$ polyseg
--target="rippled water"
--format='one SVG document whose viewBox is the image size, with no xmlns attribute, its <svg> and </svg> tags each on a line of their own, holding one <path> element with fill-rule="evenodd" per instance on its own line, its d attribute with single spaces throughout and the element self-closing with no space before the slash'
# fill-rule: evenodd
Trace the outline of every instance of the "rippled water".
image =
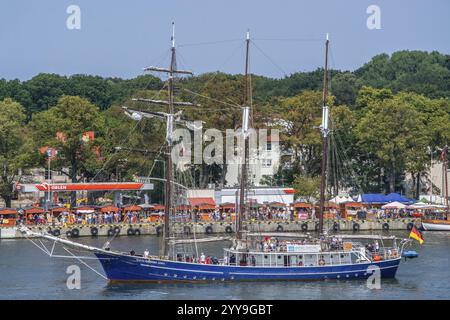
<svg viewBox="0 0 450 320">
<path fill-rule="evenodd" d="M 232 283 L 188 284 L 131 284 L 112 285 L 76 260 L 60 258 L 50 258 L 27 240 L 0 240 L 0 299 L 224 299 L 228 300 L 235 299 L 450 299 L 450 233 L 440 232 L 424 232 L 425 244 L 413 248 L 419 252 L 419 258 L 402 262 L 398 270 L 396 279 L 382 280 L 380 290 L 369 290 L 364 280 L 337 280 L 302 282 L 254 282 Z M 137 253 L 147 248 L 152 252 L 157 252 L 160 239 L 155 236 L 143 236 L 139 237 L 119 237 L 112 242 L 112 248 L 127 251 L 134 249 Z M 67 277 L 66 268 L 75 263 L 81 267 L 81 290 L 68 290 L 66 284 Z M 199 244 L 199 250 L 212 255 L 222 256 L 222 246 L 229 246 L 224 242 Z M 107 238 L 100 238 L 80 238 L 76 241 L 88 244 L 101 246 Z M 102 272 L 101 265 L 95 260 L 87 260 L 89 265 Z M 397 233 L 398 236 L 408 237 L 407 233 Z"/>
</svg>

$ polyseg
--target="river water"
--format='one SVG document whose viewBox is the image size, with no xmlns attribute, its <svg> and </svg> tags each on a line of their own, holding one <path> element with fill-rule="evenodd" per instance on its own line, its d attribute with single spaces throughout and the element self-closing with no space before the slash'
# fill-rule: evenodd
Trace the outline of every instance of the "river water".
<svg viewBox="0 0 450 320">
<path fill-rule="evenodd" d="M 424 232 L 425 243 L 421 246 L 415 244 L 414 248 L 419 254 L 418 258 L 401 262 L 395 279 L 382 280 L 380 289 L 369 289 L 364 280 L 336 280 L 301 282 L 256 282 L 234 283 L 179 284 L 111 284 L 77 260 L 62 258 L 50 258 L 27 240 L 0 240 L 0 299 L 167 299 L 180 299 L 184 300 L 197 299 L 222 299 L 226 300 L 241 299 L 402 299 L 450 299 L 450 233 L 442 232 Z M 147 248 L 152 253 L 158 253 L 159 238 L 155 236 L 125 237 L 116 238 L 111 245 L 112 249 L 141 252 Z M 81 289 L 67 289 L 66 281 L 69 275 L 65 273 L 68 267 L 75 264 L 79 266 L 81 271 Z M 230 244 L 226 242 L 211 242 L 200 244 L 198 250 L 207 254 L 221 256 L 223 247 Z M 94 238 L 78 238 L 77 241 L 91 245 L 100 246 L 106 241 L 106 237 Z M 95 260 L 84 260 L 94 269 L 103 272 L 100 264 Z M 396 236 L 408 237 L 408 233 L 400 232 Z M 57 253 L 68 254 L 58 248 Z"/>
</svg>

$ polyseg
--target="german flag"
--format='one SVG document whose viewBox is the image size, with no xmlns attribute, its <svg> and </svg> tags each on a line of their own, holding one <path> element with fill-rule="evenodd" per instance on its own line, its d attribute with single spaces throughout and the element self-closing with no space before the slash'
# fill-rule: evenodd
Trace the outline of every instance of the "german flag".
<svg viewBox="0 0 450 320">
<path fill-rule="evenodd" d="M 413 228 L 411 230 L 409 237 L 414 239 L 418 241 L 421 244 L 423 244 L 424 240 L 422 235 L 417 229 L 414 225 Z"/>
</svg>

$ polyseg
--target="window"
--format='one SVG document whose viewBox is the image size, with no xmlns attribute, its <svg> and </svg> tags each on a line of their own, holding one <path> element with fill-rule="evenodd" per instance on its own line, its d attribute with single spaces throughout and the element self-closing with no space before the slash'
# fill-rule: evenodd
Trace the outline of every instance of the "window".
<svg viewBox="0 0 450 320">
<path fill-rule="evenodd" d="M 272 159 L 263 159 L 262 162 L 262 166 L 265 167 L 271 167 L 272 163 Z"/>
<path fill-rule="evenodd" d="M 266 149 L 267 151 L 271 151 L 272 150 L 272 146 L 271 142 L 267 142 Z"/>
</svg>

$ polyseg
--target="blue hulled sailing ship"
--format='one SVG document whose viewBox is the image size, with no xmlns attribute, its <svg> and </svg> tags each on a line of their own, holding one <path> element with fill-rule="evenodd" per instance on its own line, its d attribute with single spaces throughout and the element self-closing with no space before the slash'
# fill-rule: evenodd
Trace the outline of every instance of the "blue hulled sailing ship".
<svg viewBox="0 0 450 320">
<path fill-rule="evenodd" d="M 180 119 L 180 112 L 175 112 L 175 106 L 196 106 L 185 102 L 175 102 L 174 97 L 174 76 L 181 74 L 190 74 L 190 71 L 178 70 L 176 64 L 175 38 L 172 32 L 171 63 L 169 68 L 149 67 L 145 70 L 168 73 L 168 100 L 135 99 L 139 101 L 168 106 L 168 112 L 145 112 L 131 108 L 125 108 L 125 112 L 136 121 L 144 117 L 162 119 L 167 123 L 166 144 L 165 214 L 161 249 L 158 255 L 140 254 L 131 251 L 126 253 L 114 251 L 106 247 L 98 248 L 79 244 L 47 234 L 38 235 L 47 239 L 94 253 L 99 260 L 109 281 L 160 282 L 243 281 L 349 279 L 367 278 L 377 270 L 382 278 L 394 278 L 400 262 L 403 249 L 408 240 L 399 240 L 394 237 L 378 236 L 361 236 L 329 235 L 324 231 L 323 224 L 327 160 L 328 113 L 327 98 L 328 77 L 327 73 L 329 40 L 327 35 L 324 74 L 323 111 L 321 129 L 323 141 L 323 154 L 318 237 L 301 234 L 276 234 L 250 233 L 242 229 L 242 220 L 246 213 L 246 193 L 248 189 L 248 177 L 247 167 L 249 159 L 248 135 L 251 113 L 251 91 L 248 80 L 249 50 L 250 38 L 248 32 L 246 40 L 245 89 L 242 110 L 242 132 L 244 144 L 240 177 L 240 188 L 234 238 L 230 247 L 224 249 L 223 259 L 214 259 L 208 263 L 191 252 L 183 250 L 177 251 L 177 238 L 171 227 L 171 217 L 175 216 L 173 193 L 173 165 L 171 156 L 173 127 L 175 123 L 188 123 Z M 367 246 L 367 242 L 372 242 L 374 250 Z M 28 230 L 23 230 L 30 235 L 37 235 Z M 184 238 L 184 242 L 197 240 Z"/>
<path fill-rule="evenodd" d="M 190 72 L 176 70 L 174 35 L 172 33 L 172 55 L 170 68 L 166 69 L 151 67 L 146 70 L 164 71 L 169 74 L 168 86 L 169 90 L 167 126 L 166 195 L 166 209 L 163 238 L 164 242 L 159 256 L 128 254 L 103 250 L 95 250 L 95 254 L 100 261 L 109 280 L 114 281 L 233 281 L 256 280 L 293 280 L 348 279 L 367 278 L 372 274 L 374 269 L 379 268 L 381 277 L 394 278 L 401 259 L 401 252 L 406 241 L 397 242 L 396 237 L 366 236 L 366 240 L 373 241 L 378 244 L 378 249 L 370 251 L 361 243 L 349 240 L 346 236 L 328 236 L 323 233 L 323 222 L 325 179 L 327 163 L 328 108 L 326 104 L 327 96 L 328 35 L 326 41 L 323 104 L 323 120 L 320 128 L 323 136 L 323 153 L 319 227 L 320 239 L 290 235 L 283 241 L 283 233 L 270 237 L 264 234 L 251 234 L 242 230 L 242 219 L 246 213 L 247 167 L 249 158 L 248 135 L 251 100 L 251 92 L 248 82 L 249 48 L 250 38 L 247 32 L 246 45 L 245 83 L 242 123 L 242 131 L 244 144 L 243 161 L 241 165 L 239 203 L 237 213 L 235 238 L 230 248 L 225 248 L 223 258 L 207 264 L 193 255 L 169 249 L 170 244 L 175 245 L 176 239 L 170 239 L 170 217 L 173 213 L 172 186 L 172 161 L 170 156 L 175 102 L 173 98 L 173 77 L 179 73 L 185 74 Z M 145 112 L 127 109 L 139 118 L 147 116 Z M 277 246 L 269 246 L 276 241 Z"/>
</svg>

